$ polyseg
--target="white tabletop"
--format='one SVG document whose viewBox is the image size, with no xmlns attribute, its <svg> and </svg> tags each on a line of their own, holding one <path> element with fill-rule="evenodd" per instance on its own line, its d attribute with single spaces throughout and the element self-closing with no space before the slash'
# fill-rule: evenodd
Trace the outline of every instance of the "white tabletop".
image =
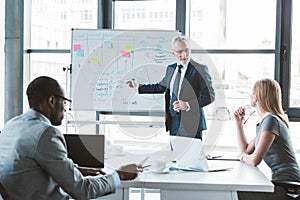
<svg viewBox="0 0 300 200">
<path fill-rule="evenodd" d="M 122 181 L 122 187 L 126 188 L 131 187 L 143 188 L 164 189 L 197 190 L 232 191 L 250 191 L 273 192 L 273 185 L 267 177 L 256 167 L 251 166 L 240 161 L 231 161 L 209 160 L 208 163 L 210 167 L 216 166 L 231 167 L 229 170 L 216 172 L 197 172 L 175 171 L 171 171 L 165 174 L 155 173 L 150 170 L 146 170 L 138 176 L 135 180 L 129 181 Z M 125 164 L 132 163 L 138 163 L 146 157 L 150 155 L 149 160 L 144 164 L 148 164 L 158 159 L 164 159 L 169 164 L 174 158 L 174 151 L 171 152 L 168 145 L 164 150 L 144 152 L 140 150 L 132 151 L 126 151 L 118 155 L 106 155 L 105 165 L 106 167 L 115 169 Z M 183 142 L 189 139 L 183 138 Z M 182 141 L 176 139 L 176 141 Z"/>
<path fill-rule="evenodd" d="M 245 191 L 264 191 L 273 192 L 273 185 L 266 177 L 257 167 L 253 167 L 239 161 L 209 161 L 209 164 L 225 164 L 233 168 L 225 171 L 215 172 L 194 172 L 170 171 L 170 173 L 164 174 L 159 174 L 151 172 L 147 172 L 141 173 L 137 179 L 133 181 L 139 184 L 134 184 L 136 188 L 139 185 L 146 188 L 172 189 L 211 190 L 222 190 Z M 123 182 L 124 187 L 130 186 L 133 182 Z"/>
</svg>

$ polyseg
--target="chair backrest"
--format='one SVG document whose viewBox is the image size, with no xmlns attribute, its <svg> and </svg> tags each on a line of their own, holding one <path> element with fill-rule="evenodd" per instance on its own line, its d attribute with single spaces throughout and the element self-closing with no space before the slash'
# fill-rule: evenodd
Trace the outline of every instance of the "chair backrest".
<svg viewBox="0 0 300 200">
<path fill-rule="evenodd" d="M 2 199 L 5 200 L 9 200 L 9 198 L 8 194 L 2 184 L 0 182 L 0 200 Z"/>
<path fill-rule="evenodd" d="M 286 190 L 287 194 L 287 196 L 288 196 L 292 199 L 298 199 L 300 195 L 299 196 L 300 192 L 300 182 L 288 181 L 272 181 L 275 186 L 278 186 L 282 187 Z"/>
</svg>

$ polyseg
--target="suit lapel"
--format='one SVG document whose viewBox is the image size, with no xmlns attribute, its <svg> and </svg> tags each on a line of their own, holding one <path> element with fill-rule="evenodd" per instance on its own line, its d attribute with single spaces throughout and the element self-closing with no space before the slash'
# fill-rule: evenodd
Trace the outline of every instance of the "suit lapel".
<svg viewBox="0 0 300 200">
<path fill-rule="evenodd" d="M 188 81 L 191 80 L 192 75 L 193 75 L 195 69 L 191 63 L 192 62 L 189 62 L 186 73 L 185 74 L 184 79 L 181 86 L 181 90 L 185 90 L 184 89 L 186 86 L 186 84 L 189 84 Z M 181 92 L 180 93 L 181 95 Z"/>
<path fill-rule="evenodd" d="M 168 85 L 167 88 L 170 89 L 170 85 L 171 81 L 172 78 L 174 73 L 177 66 L 176 62 L 175 64 L 171 65 L 170 66 L 169 70 L 166 76 L 167 76 L 167 81 Z"/>
</svg>

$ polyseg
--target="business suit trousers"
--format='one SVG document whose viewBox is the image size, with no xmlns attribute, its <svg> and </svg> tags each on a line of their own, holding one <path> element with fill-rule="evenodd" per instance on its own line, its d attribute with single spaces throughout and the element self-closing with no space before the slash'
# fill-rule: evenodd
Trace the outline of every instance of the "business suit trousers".
<svg viewBox="0 0 300 200">
<path fill-rule="evenodd" d="M 170 131 L 170 135 L 174 136 L 191 137 L 192 134 L 193 136 L 193 138 L 198 138 L 202 140 L 202 131 L 201 131 L 195 135 L 195 134 L 190 133 L 185 130 L 184 127 L 181 122 L 181 116 L 178 112 L 178 114 L 172 115 L 172 121 Z"/>
</svg>

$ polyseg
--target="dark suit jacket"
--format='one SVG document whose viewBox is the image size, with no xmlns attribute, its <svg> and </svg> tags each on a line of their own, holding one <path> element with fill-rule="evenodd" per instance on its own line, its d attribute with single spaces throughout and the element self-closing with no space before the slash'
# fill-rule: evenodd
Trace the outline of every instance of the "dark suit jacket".
<svg viewBox="0 0 300 200">
<path fill-rule="evenodd" d="M 179 99 L 188 102 L 191 108 L 189 111 L 181 111 L 181 122 L 187 132 L 191 134 L 190 137 L 195 137 L 193 136 L 199 135 L 199 131 L 206 130 L 206 123 L 203 110 L 203 107 L 213 102 L 215 98 L 215 94 L 212 85 L 211 77 L 209 73 L 206 65 L 199 64 L 191 59 L 188 66 L 184 79 L 182 83 L 181 88 Z M 165 76 L 159 83 L 153 84 L 140 85 L 138 90 L 140 94 L 145 93 L 165 93 L 165 100 L 166 122 L 166 131 L 170 130 L 171 125 L 172 121 L 172 117 L 169 110 L 170 102 L 170 84 L 172 77 L 178 63 L 173 63 L 175 64 L 168 65 Z"/>
</svg>

